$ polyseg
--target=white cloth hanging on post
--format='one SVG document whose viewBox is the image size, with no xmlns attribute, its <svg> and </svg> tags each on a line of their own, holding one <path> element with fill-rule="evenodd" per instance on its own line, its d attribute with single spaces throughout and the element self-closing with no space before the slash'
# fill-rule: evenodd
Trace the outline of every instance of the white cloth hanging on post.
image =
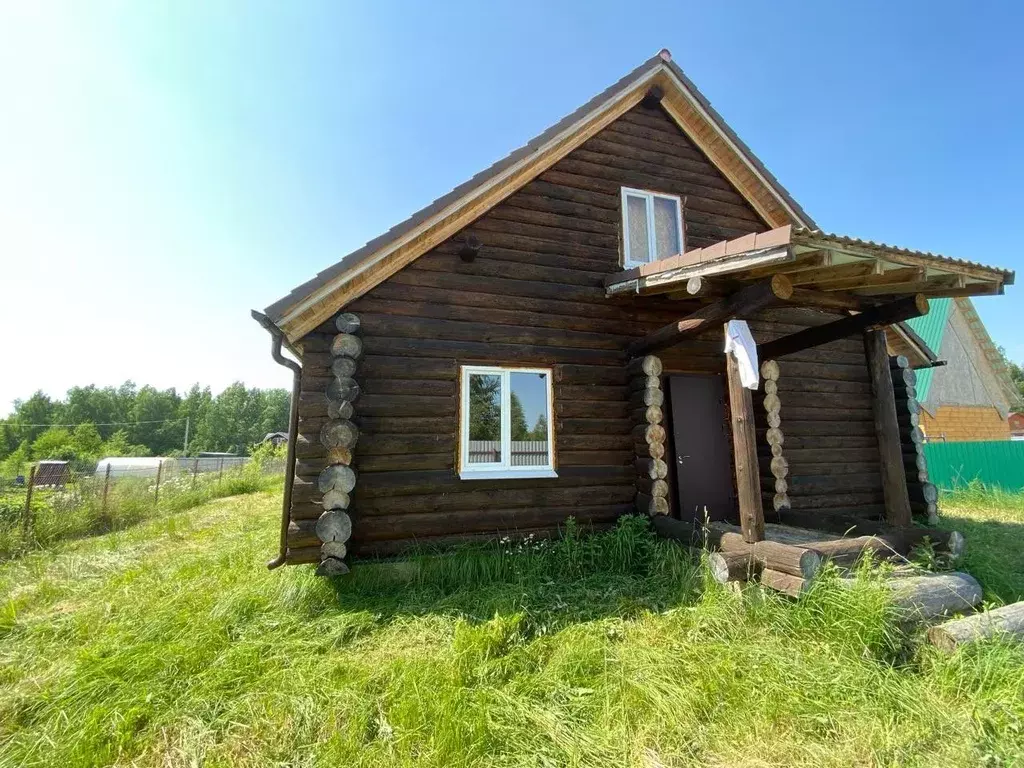
<svg viewBox="0 0 1024 768">
<path fill-rule="evenodd" d="M 736 360 L 741 382 L 744 387 L 753 390 L 757 390 L 759 386 L 759 366 L 757 352 L 757 346 L 746 322 L 741 320 L 730 320 L 726 326 L 725 354 L 732 353 Z"/>
</svg>

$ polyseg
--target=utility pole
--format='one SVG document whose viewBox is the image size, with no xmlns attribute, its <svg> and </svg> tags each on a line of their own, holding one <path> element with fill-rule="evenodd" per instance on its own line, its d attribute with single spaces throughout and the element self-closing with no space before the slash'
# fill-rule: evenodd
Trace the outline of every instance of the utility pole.
<svg viewBox="0 0 1024 768">
<path fill-rule="evenodd" d="M 190 423 L 190 417 L 186 416 L 186 422 L 184 438 L 183 456 L 187 456 L 188 450 L 189 433 Z"/>
</svg>

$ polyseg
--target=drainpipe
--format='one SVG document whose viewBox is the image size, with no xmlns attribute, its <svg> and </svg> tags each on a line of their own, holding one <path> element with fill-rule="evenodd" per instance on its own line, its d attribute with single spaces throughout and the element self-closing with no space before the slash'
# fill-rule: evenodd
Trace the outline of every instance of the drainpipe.
<svg viewBox="0 0 1024 768">
<path fill-rule="evenodd" d="M 293 374 L 293 383 L 290 407 L 284 489 L 282 505 L 279 551 L 278 556 L 267 563 L 268 569 L 272 570 L 284 564 L 286 560 L 287 544 L 287 536 L 290 519 L 290 510 L 295 468 L 295 450 L 298 428 L 298 405 L 300 394 L 301 375 L 302 369 L 300 365 L 281 354 L 282 344 L 286 343 L 283 331 L 278 327 L 264 314 L 252 309 L 251 316 L 272 335 L 271 355 L 275 362 L 290 369 Z"/>
</svg>

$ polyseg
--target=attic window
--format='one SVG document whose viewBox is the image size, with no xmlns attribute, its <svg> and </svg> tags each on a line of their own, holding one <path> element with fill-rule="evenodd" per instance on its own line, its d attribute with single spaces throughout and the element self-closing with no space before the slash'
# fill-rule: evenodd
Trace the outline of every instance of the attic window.
<svg viewBox="0 0 1024 768">
<path fill-rule="evenodd" d="M 624 256 L 624 266 L 628 268 L 663 259 L 682 253 L 683 248 L 681 204 L 680 197 L 622 187 L 622 196 Z"/>
</svg>

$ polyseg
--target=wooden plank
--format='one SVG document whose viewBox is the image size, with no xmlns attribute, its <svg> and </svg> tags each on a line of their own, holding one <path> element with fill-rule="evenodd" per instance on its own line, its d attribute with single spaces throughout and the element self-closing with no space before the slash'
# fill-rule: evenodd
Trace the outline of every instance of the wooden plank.
<svg viewBox="0 0 1024 768">
<path fill-rule="evenodd" d="M 871 330 L 864 334 L 865 349 L 873 392 L 874 414 L 874 423 L 877 435 L 881 464 L 881 475 L 888 522 L 895 527 L 911 526 L 912 516 L 905 473 L 903 467 L 901 443 L 884 330 Z"/>
<path fill-rule="evenodd" d="M 745 388 L 740 381 L 738 365 L 733 355 L 729 354 L 727 358 L 727 378 L 738 501 L 743 538 L 750 544 L 764 539 L 764 514 L 762 506 L 753 409 L 751 391 Z"/>
</svg>

